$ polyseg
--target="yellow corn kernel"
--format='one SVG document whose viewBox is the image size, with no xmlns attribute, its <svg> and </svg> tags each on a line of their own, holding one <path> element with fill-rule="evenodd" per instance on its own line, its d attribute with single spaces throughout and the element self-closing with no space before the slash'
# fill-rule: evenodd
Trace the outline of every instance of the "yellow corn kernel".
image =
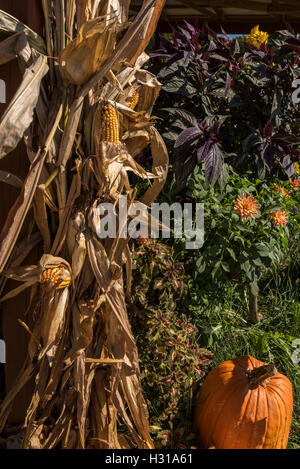
<svg viewBox="0 0 300 469">
<path fill-rule="evenodd" d="M 129 108 L 133 110 L 134 110 L 138 102 L 139 98 L 139 94 L 137 90 L 134 90 L 133 94 L 132 95 L 129 100 L 128 105 Z"/>
<path fill-rule="evenodd" d="M 42 285 L 50 284 L 53 288 L 57 289 L 57 290 L 68 286 L 71 282 L 71 278 L 69 272 L 63 267 L 57 267 L 53 268 L 45 269 L 41 275 L 40 281 Z"/>
<path fill-rule="evenodd" d="M 102 119 L 103 123 L 101 141 L 119 143 L 119 124 L 117 115 L 116 111 L 113 106 L 109 104 L 105 104 L 102 108 Z"/>
</svg>

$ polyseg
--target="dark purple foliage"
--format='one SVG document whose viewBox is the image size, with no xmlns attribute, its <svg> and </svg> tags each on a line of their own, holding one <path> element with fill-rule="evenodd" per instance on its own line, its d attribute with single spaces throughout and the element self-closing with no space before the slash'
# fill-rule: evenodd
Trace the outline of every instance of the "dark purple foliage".
<svg viewBox="0 0 300 469">
<path fill-rule="evenodd" d="M 224 182 L 228 163 L 236 169 L 242 167 L 256 172 L 259 177 L 269 174 L 290 177 L 294 174 L 294 167 L 292 163 L 299 160 L 300 128 L 300 106 L 292 102 L 292 94 L 295 90 L 294 83 L 300 75 L 300 36 L 288 31 L 281 31 L 258 49 L 241 38 L 230 40 L 223 29 L 220 37 L 205 24 L 199 28 L 185 22 L 173 32 L 172 41 L 162 37 L 160 50 L 151 55 L 156 58 L 154 69 L 163 85 L 160 102 L 165 99 L 168 107 L 160 110 L 164 113 L 164 126 L 167 118 L 168 131 L 164 135 L 168 143 L 174 147 L 173 158 L 177 181 L 182 185 L 196 165 L 204 163 L 206 174 L 206 182 L 212 184 Z M 164 57 L 157 61 L 158 54 Z M 170 108 L 170 101 L 174 107 Z"/>
</svg>

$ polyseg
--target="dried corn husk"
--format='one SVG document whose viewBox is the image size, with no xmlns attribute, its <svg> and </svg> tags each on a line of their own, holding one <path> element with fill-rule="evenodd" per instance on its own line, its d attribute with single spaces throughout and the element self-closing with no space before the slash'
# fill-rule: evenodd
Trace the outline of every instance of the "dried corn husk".
<svg viewBox="0 0 300 469">
<path fill-rule="evenodd" d="M 115 47 L 118 29 L 116 21 L 110 20 L 107 25 L 104 17 L 100 17 L 84 23 L 81 27 L 77 38 L 70 43 L 59 55 L 59 65 L 61 74 L 64 79 L 76 85 L 80 85 L 86 82 L 95 72 L 99 70 L 102 65 L 111 55 Z"/>
<path fill-rule="evenodd" d="M 76 237 L 75 242 L 75 247 L 72 256 L 72 264 L 73 278 L 76 279 L 81 272 L 82 269 L 85 261 L 87 249 L 86 248 L 86 241 L 84 233 L 80 232 Z"/>
<path fill-rule="evenodd" d="M 76 215 L 69 220 L 67 235 L 67 241 L 66 239 L 68 250 L 69 258 L 72 258 L 73 253 L 75 249 L 76 243 L 76 239 L 77 235 L 81 233 L 84 230 L 85 224 L 84 214 L 81 212 L 77 212 Z"/>
<path fill-rule="evenodd" d="M 99 15 L 103 15 L 106 14 L 107 20 L 108 22 L 110 17 L 117 16 L 118 22 L 121 24 L 126 24 L 128 18 L 128 14 L 129 10 L 130 0 L 106 0 L 103 2 L 102 0 L 100 8 Z"/>
<path fill-rule="evenodd" d="M 126 147 L 128 151 L 128 153 L 135 157 L 141 154 L 144 149 L 146 148 L 150 141 L 149 131 L 145 130 L 134 130 L 132 131 L 125 132 L 125 133 L 122 138 L 125 142 L 126 140 Z"/>
</svg>

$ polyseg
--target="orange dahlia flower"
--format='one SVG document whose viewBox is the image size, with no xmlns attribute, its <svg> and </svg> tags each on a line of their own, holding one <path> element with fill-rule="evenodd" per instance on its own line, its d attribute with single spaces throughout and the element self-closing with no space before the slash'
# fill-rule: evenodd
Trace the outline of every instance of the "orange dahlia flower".
<svg viewBox="0 0 300 469">
<path fill-rule="evenodd" d="M 297 190 L 298 192 L 299 183 L 299 179 L 293 179 L 295 180 L 289 179 L 290 183 L 290 184 L 296 192 Z"/>
<path fill-rule="evenodd" d="M 247 219 L 249 217 L 254 218 L 254 214 L 258 214 L 259 207 L 258 204 L 257 200 L 251 195 L 250 196 L 246 196 L 246 194 L 243 194 L 242 197 L 238 196 L 235 202 L 235 206 L 234 209 L 235 213 L 240 215 L 242 220 L 243 221 Z"/>
<path fill-rule="evenodd" d="M 286 225 L 288 220 L 287 219 L 284 210 L 279 210 L 275 212 L 270 212 L 270 216 L 273 220 L 276 226 L 284 226 Z"/>
<path fill-rule="evenodd" d="M 285 188 L 277 185 L 275 185 L 275 189 L 277 193 L 278 192 L 280 191 L 282 195 L 288 197 L 289 195 L 288 191 L 285 190 Z"/>
</svg>

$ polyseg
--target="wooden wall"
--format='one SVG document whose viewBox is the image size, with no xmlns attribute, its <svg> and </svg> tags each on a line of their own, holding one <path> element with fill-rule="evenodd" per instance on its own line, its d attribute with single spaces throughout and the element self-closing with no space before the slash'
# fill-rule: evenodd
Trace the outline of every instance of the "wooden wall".
<svg viewBox="0 0 300 469">
<path fill-rule="evenodd" d="M 28 333 L 18 324 L 18 318 L 23 319 L 29 326 L 31 323 L 30 312 L 25 318 L 24 313 L 28 304 L 28 292 L 25 293 L 0 305 L 2 336 L 6 343 L 6 353 L 5 378 L 6 392 L 10 389 L 15 380 L 18 373 L 23 364 L 26 355 L 28 339 Z M 0 0 L 0 8 L 14 16 L 34 30 L 43 36 L 43 15 L 40 0 Z M 16 149 L 0 161 L 0 169 L 8 171 L 24 179 L 29 167 L 26 151 L 24 144 L 20 143 Z M 6 82 L 6 104 L 0 104 L 0 115 L 1 117 L 21 81 L 21 75 L 16 60 L 0 66 L 0 78 Z M 18 194 L 18 189 L 0 182 L 0 225 L 2 229 L 8 213 Z M 16 425 L 22 422 L 31 394 L 32 382 L 28 384 L 16 399 L 12 411 L 9 421 L 10 425 Z M 39 245 L 25 260 L 24 264 L 35 264 L 41 255 L 41 249 Z M 8 281 L 5 292 L 20 284 L 13 281 Z M 27 217 L 27 225 L 33 214 L 31 209 Z M 1 40 L 8 36 L 1 34 Z M 23 231 L 18 238 L 22 238 Z"/>
</svg>

